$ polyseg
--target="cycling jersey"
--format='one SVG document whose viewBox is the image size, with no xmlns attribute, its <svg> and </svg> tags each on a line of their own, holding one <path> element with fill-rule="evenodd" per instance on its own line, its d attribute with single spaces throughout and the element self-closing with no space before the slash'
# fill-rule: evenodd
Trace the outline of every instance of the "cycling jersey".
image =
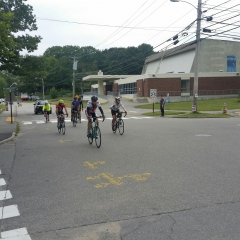
<svg viewBox="0 0 240 240">
<path fill-rule="evenodd" d="M 62 113 L 64 108 L 66 109 L 66 104 L 61 104 L 63 105 L 57 104 L 56 103 L 56 108 L 57 112 Z"/>
<path fill-rule="evenodd" d="M 85 110 L 85 114 L 88 116 L 91 115 L 96 112 L 96 110 L 98 107 L 102 115 L 104 115 L 103 112 L 102 108 L 99 102 L 97 100 L 96 104 L 92 104 L 92 101 L 88 101 L 87 106 Z"/>
<path fill-rule="evenodd" d="M 50 111 L 51 109 L 51 108 L 50 104 L 46 104 L 48 105 L 44 105 L 42 108 L 43 113 L 45 111 Z"/>
<path fill-rule="evenodd" d="M 79 101 L 73 101 L 72 104 L 72 108 L 74 109 L 78 109 L 80 105 Z"/>
<path fill-rule="evenodd" d="M 118 104 L 114 101 L 111 107 L 109 108 L 114 111 L 118 111 L 121 106 L 125 112 L 126 111 L 124 107 L 121 103 Z"/>
</svg>

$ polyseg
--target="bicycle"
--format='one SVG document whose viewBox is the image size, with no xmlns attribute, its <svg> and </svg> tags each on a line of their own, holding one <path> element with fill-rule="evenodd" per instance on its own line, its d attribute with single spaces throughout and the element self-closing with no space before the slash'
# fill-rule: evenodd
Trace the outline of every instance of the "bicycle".
<svg viewBox="0 0 240 240">
<path fill-rule="evenodd" d="M 64 136 L 66 129 L 65 123 L 64 116 L 64 115 L 68 115 L 66 114 L 60 114 L 59 119 L 59 123 L 58 132 L 61 133 L 61 131 Z"/>
<path fill-rule="evenodd" d="M 78 111 L 77 110 L 73 110 L 72 118 L 73 126 L 76 127 L 77 123 L 77 116 L 78 118 L 77 114 L 78 116 Z"/>
<path fill-rule="evenodd" d="M 120 113 L 124 113 L 125 112 L 122 112 L 118 113 L 116 117 L 117 118 L 115 124 L 114 123 L 113 133 L 116 133 L 117 128 L 118 130 L 120 135 L 123 135 L 124 131 L 124 122 L 122 118 L 121 119 L 121 115 Z M 124 116 L 125 118 L 127 114 L 125 114 Z"/>
<path fill-rule="evenodd" d="M 47 111 L 44 111 L 44 116 L 46 120 L 46 124 L 48 121 L 48 116 Z"/>
<path fill-rule="evenodd" d="M 78 113 L 78 117 L 80 124 L 81 122 L 81 108 Z"/>
<path fill-rule="evenodd" d="M 100 117 L 94 117 L 93 120 L 91 132 L 90 136 L 89 134 L 88 137 L 89 144 L 92 144 L 93 143 L 93 139 L 95 139 L 95 141 L 96 145 L 99 149 L 101 145 L 101 132 L 99 127 L 96 122 L 96 118 L 102 118 L 102 116 L 98 116 Z M 103 119 L 102 123 L 104 121 Z"/>
</svg>

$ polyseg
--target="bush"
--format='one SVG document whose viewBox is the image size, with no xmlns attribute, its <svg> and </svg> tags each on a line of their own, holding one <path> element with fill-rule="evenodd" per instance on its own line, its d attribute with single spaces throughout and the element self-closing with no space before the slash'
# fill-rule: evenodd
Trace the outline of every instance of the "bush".
<svg viewBox="0 0 240 240">
<path fill-rule="evenodd" d="M 49 93 L 52 99 L 56 99 L 58 96 L 58 91 L 54 88 L 56 87 L 54 87 L 50 89 Z"/>
</svg>

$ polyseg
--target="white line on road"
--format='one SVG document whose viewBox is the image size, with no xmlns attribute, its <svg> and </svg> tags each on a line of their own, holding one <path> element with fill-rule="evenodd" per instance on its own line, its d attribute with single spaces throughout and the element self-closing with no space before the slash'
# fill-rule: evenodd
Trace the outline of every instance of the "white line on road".
<svg viewBox="0 0 240 240">
<path fill-rule="evenodd" d="M 26 228 L 21 228 L 17 229 L 3 232 L 1 233 L 1 237 L 0 239 L 15 240 L 31 240 L 31 239 L 28 233 Z"/>
<path fill-rule="evenodd" d="M 38 124 L 42 124 L 46 122 L 42 120 L 41 120 L 36 120 L 37 125 Z"/>
<path fill-rule="evenodd" d="M 23 125 L 28 125 L 33 123 L 29 121 L 23 121 Z"/>
<path fill-rule="evenodd" d="M 0 191 L 0 200 L 4 200 L 12 198 L 12 196 L 9 190 L 5 191 Z"/>
<path fill-rule="evenodd" d="M 18 210 L 18 209 L 17 205 L 11 205 L 9 206 L 1 207 L 0 210 L 0 219 L 3 219 L 13 217 L 19 216 L 20 214 Z"/>
<path fill-rule="evenodd" d="M 6 185 L 6 183 L 4 179 L 0 179 L 0 186 Z"/>
<path fill-rule="evenodd" d="M 211 136 L 213 135 L 205 134 L 198 134 L 194 136 L 205 137 Z"/>
<path fill-rule="evenodd" d="M 150 119 L 154 117 L 124 117 L 122 118 L 123 120 L 128 119 Z M 33 124 L 33 122 L 31 121 L 24 121 L 22 122 L 24 126 L 25 125 Z M 42 120 L 32 120 L 34 121 L 38 124 L 42 124 L 46 122 Z M 57 123 L 57 119 L 53 119 L 52 121 L 51 118 L 49 122 L 52 123 Z M 69 119 L 65 119 L 65 122 L 71 122 L 71 120 Z M 87 119 L 81 119 L 82 123 L 83 122 L 87 121 Z M 112 120 L 112 118 L 105 118 L 108 120 Z"/>
</svg>

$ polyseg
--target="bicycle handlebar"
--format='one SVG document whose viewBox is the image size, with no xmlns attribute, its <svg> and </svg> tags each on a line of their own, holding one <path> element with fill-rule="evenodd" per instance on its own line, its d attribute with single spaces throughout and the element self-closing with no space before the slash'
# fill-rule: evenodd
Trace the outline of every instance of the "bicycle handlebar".
<svg viewBox="0 0 240 240">
<path fill-rule="evenodd" d="M 120 113 L 125 113 L 124 117 L 128 116 L 126 115 L 128 114 L 124 111 L 120 111 Z"/>
<path fill-rule="evenodd" d="M 90 117 L 94 119 L 99 118 L 103 118 L 103 122 L 102 120 L 103 123 L 104 121 L 106 119 L 101 116 L 98 116 L 94 117 Z"/>
</svg>

